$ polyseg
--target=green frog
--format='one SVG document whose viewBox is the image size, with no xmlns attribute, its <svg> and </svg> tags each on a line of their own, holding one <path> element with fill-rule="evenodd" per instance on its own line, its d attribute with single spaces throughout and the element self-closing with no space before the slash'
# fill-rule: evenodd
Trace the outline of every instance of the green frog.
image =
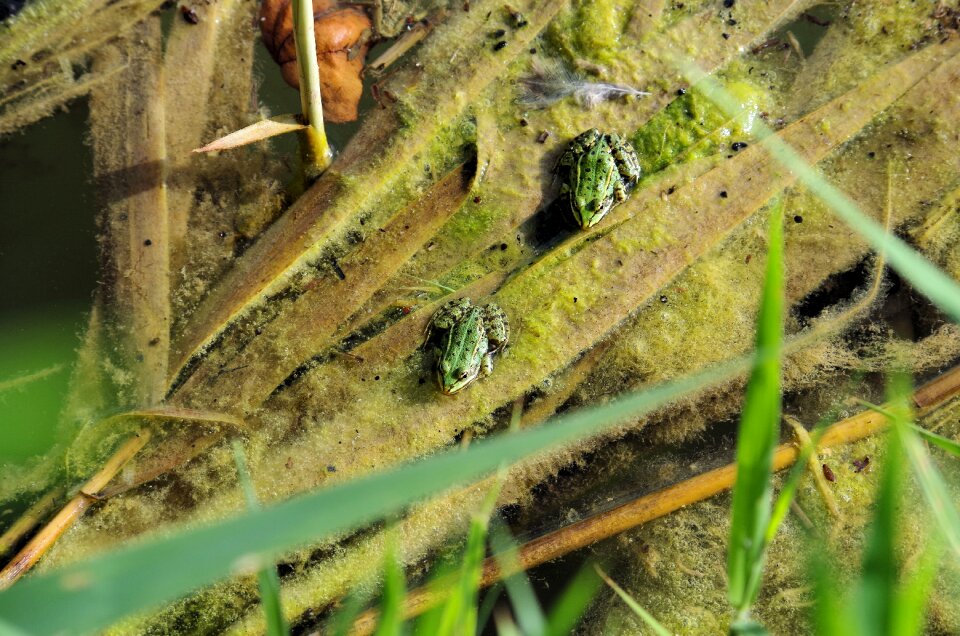
<svg viewBox="0 0 960 636">
<path fill-rule="evenodd" d="M 447 395 L 454 395 L 479 377 L 489 375 L 493 369 L 493 355 L 503 350 L 509 338 L 509 329 L 505 313 L 500 307 L 492 303 L 482 306 L 474 306 L 468 298 L 460 298 L 447 302 L 435 313 L 428 328 L 427 340 L 435 333 L 439 334 L 437 358 L 437 377 L 440 390 Z"/>
<path fill-rule="evenodd" d="M 641 170 L 636 153 L 631 144 L 615 133 L 602 133 L 595 127 L 578 135 L 559 159 L 556 169 L 562 180 L 560 195 L 568 198 L 569 209 L 576 223 L 584 229 L 590 228 L 602 219 L 614 206 L 628 198 L 628 189 L 638 182 Z"/>
</svg>

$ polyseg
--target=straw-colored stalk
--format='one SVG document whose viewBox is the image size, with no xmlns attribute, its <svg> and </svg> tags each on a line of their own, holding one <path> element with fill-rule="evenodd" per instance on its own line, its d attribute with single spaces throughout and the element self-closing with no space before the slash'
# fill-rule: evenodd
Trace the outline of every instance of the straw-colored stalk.
<svg viewBox="0 0 960 636">
<path fill-rule="evenodd" d="M 324 130 L 319 70 L 317 60 L 312 1 L 304 0 L 293 0 L 294 37 L 296 48 L 302 111 L 308 127 L 300 132 L 304 174 L 308 182 L 316 178 L 328 168 L 332 161 L 332 153 Z"/>
<path fill-rule="evenodd" d="M 496 554 L 484 562 L 480 586 L 487 587 L 511 575 L 550 561 L 676 511 L 684 507 L 707 499 L 732 488 L 736 478 L 737 464 L 731 463 L 655 492 L 643 495 L 622 505 L 539 537 L 521 546 L 506 570 Z M 852 443 L 882 431 L 888 426 L 888 419 L 882 412 L 867 410 L 829 426 L 819 441 L 818 450 Z M 956 367 L 920 388 L 913 395 L 913 404 L 919 408 L 918 416 L 928 413 L 960 393 L 960 367 Z M 441 590 L 450 590 L 450 586 L 431 585 L 413 590 L 404 601 L 403 616 L 409 620 L 442 602 L 446 596 Z M 802 456 L 802 450 L 797 444 L 779 444 L 774 453 L 773 470 L 778 472 L 790 467 Z M 358 617 L 351 632 L 354 636 L 373 633 L 379 612 L 370 609 Z"/>
</svg>

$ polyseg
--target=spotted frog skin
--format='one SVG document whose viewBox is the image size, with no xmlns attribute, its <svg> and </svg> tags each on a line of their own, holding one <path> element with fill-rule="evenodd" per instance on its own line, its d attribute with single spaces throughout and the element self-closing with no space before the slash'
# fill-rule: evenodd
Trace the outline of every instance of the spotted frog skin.
<svg viewBox="0 0 960 636">
<path fill-rule="evenodd" d="M 560 195 L 567 199 L 570 212 L 575 222 L 584 229 L 590 228 L 601 220 L 614 206 L 628 198 L 628 189 L 638 182 L 641 170 L 635 151 L 631 145 L 615 133 L 601 133 L 598 129 L 592 128 L 578 135 L 559 159 L 556 170 L 562 181 Z"/>
<path fill-rule="evenodd" d="M 509 329 L 504 311 L 494 304 L 475 306 L 466 297 L 447 302 L 434 315 L 428 328 L 428 342 L 433 334 L 438 335 L 437 368 L 437 380 L 442 393 L 452 395 L 462 390 L 479 377 L 489 375 L 493 370 L 492 357 L 504 348 L 508 341 Z"/>
</svg>

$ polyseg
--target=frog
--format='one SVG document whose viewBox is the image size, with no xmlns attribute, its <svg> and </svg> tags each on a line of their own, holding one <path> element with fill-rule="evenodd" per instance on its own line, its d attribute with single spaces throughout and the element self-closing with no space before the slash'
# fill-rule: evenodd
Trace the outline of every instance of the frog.
<svg viewBox="0 0 960 636">
<path fill-rule="evenodd" d="M 635 151 L 631 144 L 615 133 L 603 133 L 594 127 L 575 137 L 558 161 L 555 170 L 562 180 L 560 194 L 567 199 L 567 204 L 574 221 L 583 229 L 590 228 L 599 222 L 616 205 L 627 199 L 630 189 L 638 183 L 641 173 L 641 168 Z"/>
<path fill-rule="evenodd" d="M 427 328 L 427 342 L 431 341 L 433 334 L 438 334 L 437 360 L 436 367 L 438 386 L 444 395 L 455 395 L 480 377 L 485 377 L 493 372 L 493 356 L 503 350 L 509 340 L 509 327 L 505 313 L 497 304 L 475 305 L 466 297 L 448 301 L 436 311 Z"/>
</svg>

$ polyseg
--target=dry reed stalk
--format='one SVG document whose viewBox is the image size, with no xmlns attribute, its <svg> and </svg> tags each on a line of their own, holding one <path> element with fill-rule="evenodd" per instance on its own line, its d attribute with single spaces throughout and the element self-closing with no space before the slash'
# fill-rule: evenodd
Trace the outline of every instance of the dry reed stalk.
<svg viewBox="0 0 960 636">
<path fill-rule="evenodd" d="M 550 561 L 706 499 L 731 489 L 736 479 L 737 464 L 731 463 L 658 491 L 643 495 L 620 506 L 559 529 L 526 543 L 519 548 L 510 569 L 503 569 L 496 554 L 484 560 L 480 586 L 487 587 L 511 575 Z M 818 448 L 828 448 L 851 443 L 882 431 L 887 425 L 887 417 L 875 411 L 867 410 L 829 426 L 819 441 Z M 922 395 L 925 405 L 920 408 L 919 415 L 930 412 L 960 392 L 960 367 L 955 367 L 917 390 L 912 396 L 916 404 Z M 403 615 L 407 620 L 419 615 L 443 601 L 446 595 L 435 592 L 440 586 L 424 586 L 411 591 L 404 602 Z M 773 471 L 778 472 L 792 466 L 802 453 L 796 444 L 781 444 L 776 449 L 773 460 Z M 367 610 L 355 620 L 351 634 L 357 636 L 373 633 L 379 613 L 375 610 Z"/>
<path fill-rule="evenodd" d="M 58 499 L 64 494 L 61 488 L 54 488 L 41 497 L 24 512 L 16 522 L 7 529 L 0 538 L 0 555 L 4 555 L 28 533 L 35 527 L 39 525 L 53 507 Z"/>
<path fill-rule="evenodd" d="M 90 505 L 98 500 L 97 494 L 150 439 L 151 433 L 145 429 L 130 439 L 107 460 L 102 469 L 83 485 L 78 492 L 62 510 L 36 535 L 27 544 L 0 572 L 0 590 L 9 587 L 37 562 L 50 547 L 86 510 Z"/>
</svg>

